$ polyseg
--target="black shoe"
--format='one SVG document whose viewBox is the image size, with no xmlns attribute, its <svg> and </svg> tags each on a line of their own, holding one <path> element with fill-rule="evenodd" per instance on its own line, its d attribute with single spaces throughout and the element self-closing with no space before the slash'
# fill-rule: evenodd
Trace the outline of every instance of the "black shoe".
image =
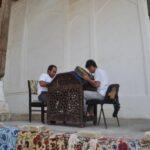
<svg viewBox="0 0 150 150">
<path fill-rule="evenodd" d="M 113 116 L 114 118 L 117 117 L 118 112 L 114 111 Z"/>
<path fill-rule="evenodd" d="M 118 101 L 115 103 L 114 104 L 114 108 L 113 117 L 117 117 L 118 113 L 120 109 L 120 105 Z"/>
</svg>

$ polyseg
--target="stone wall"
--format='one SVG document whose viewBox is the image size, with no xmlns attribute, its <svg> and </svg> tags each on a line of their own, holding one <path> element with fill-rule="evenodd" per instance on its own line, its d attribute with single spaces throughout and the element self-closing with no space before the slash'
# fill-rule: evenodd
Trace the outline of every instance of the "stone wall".
<svg viewBox="0 0 150 150">
<path fill-rule="evenodd" d="M 98 65 L 106 70 L 110 78 L 110 83 L 119 83 L 121 87 L 120 90 L 120 101 L 122 106 L 121 109 L 120 116 L 126 118 L 150 118 L 150 113 L 149 109 L 150 101 L 150 70 L 149 66 L 150 60 L 150 47 L 148 42 L 150 38 L 150 27 L 146 2 L 146 0 L 75 0 L 20 0 L 14 3 L 11 16 L 9 41 L 7 57 L 5 83 L 5 94 L 12 113 L 28 113 L 28 107 L 27 79 L 37 79 L 41 73 L 46 72 L 47 66 L 50 64 L 57 64 L 59 72 L 73 70 L 76 65 L 84 66 L 86 60 L 90 58 L 95 59 Z M 112 108 L 108 107 L 107 110 L 108 114 L 111 114 Z"/>
</svg>

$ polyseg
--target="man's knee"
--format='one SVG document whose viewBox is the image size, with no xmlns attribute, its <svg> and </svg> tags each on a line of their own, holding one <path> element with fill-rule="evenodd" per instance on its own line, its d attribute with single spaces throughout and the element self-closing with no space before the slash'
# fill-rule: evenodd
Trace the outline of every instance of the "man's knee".
<svg viewBox="0 0 150 150">
<path fill-rule="evenodd" d="M 91 98 L 93 93 L 90 91 L 84 91 L 84 98 L 86 99 L 90 99 Z"/>
<path fill-rule="evenodd" d="M 46 93 L 41 93 L 38 97 L 39 101 L 46 102 L 48 98 Z"/>
</svg>

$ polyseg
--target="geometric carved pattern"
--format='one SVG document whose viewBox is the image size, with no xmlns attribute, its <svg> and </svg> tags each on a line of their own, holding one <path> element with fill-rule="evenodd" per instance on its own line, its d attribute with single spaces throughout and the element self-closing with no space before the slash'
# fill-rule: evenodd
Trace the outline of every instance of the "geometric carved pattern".
<svg viewBox="0 0 150 150">
<path fill-rule="evenodd" d="M 48 94 L 47 111 L 47 120 L 49 124 L 51 120 L 56 121 L 65 121 L 78 122 L 79 124 L 83 124 L 84 120 L 83 119 L 84 111 L 83 113 L 84 108 L 83 97 L 83 89 L 81 84 L 80 83 L 72 74 L 68 73 L 63 73 L 65 74 L 60 74 L 56 76 L 56 77 L 53 81 L 49 86 Z"/>
<path fill-rule="evenodd" d="M 85 89 L 84 84 L 82 84 L 78 76 L 75 75 L 77 75 L 76 72 L 67 72 L 69 73 L 64 73 L 58 74 L 52 82 L 52 83 L 49 84 L 48 91 L 47 113 L 47 122 L 50 123 L 50 121 L 65 121 L 65 122 L 69 121 L 71 122 L 80 124 L 81 126 L 84 125 L 85 121 L 84 108 L 84 97 L 83 92 L 84 90 L 95 90 L 95 88 L 93 89 L 92 88 L 90 84 L 86 84 L 86 88 Z"/>
</svg>

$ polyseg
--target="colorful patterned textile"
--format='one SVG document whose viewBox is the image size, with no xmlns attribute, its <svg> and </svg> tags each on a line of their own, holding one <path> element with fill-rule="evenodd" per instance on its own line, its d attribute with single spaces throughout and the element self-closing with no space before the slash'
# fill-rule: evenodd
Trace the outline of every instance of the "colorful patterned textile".
<svg viewBox="0 0 150 150">
<path fill-rule="evenodd" d="M 21 130 L 18 135 L 17 144 L 16 146 L 18 150 L 25 150 L 29 149 L 27 150 L 34 149 L 32 150 L 37 149 L 43 149 L 41 148 L 44 141 L 45 143 L 47 139 L 48 141 L 49 136 L 51 136 L 53 132 L 51 131 L 53 130 L 49 130 L 51 129 L 47 127 L 42 125 L 35 125 L 37 126 L 29 125 L 22 125 L 24 126 L 19 126 L 20 131 Z"/>
<path fill-rule="evenodd" d="M 35 126 L 31 125 L 24 125 L 22 126 L 18 126 L 18 127 L 21 131 L 25 131 L 38 132 L 46 132 L 47 131 L 52 134 L 53 132 L 50 128 L 43 125 L 33 125 Z"/>
<path fill-rule="evenodd" d="M 68 134 L 58 134 L 51 136 L 49 139 L 49 145 L 48 143 L 49 147 L 49 150 L 67 150 L 68 148 L 68 142 L 70 135 Z"/>
<path fill-rule="evenodd" d="M 72 134 L 70 137 L 68 145 L 68 150 L 150 150 L 150 143 L 146 142 L 145 144 L 143 141 L 131 139 L 119 138 L 113 138 L 103 137 L 95 139 L 87 138 L 79 136 L 76 134 Z"/>
<path fill-rule="evenodd" d="M 150 150 L 150 139 L 148 137 L 148 139 L 144 137 L 145 138 L 141 139 L 139 143 L 140 143 L 140 148 L 137 150 Z"/>
<path fill-rule="evenodd" d="M 139 140 L 139 139 L 118 138 L 105 137 L 101 137 L 101 135 L 94 134 L 92 133 L 88 134 L 83 132 L 74 134 L 60 133 L 62 134 L 53 134 L 53 132 L 48 128 L 44 126 L 23 126 L 18 128 L 10 127 L 4 127 L 0 128 L 0 150 L 150 150 L 150 142 L 149 137 L 146 136 Z"/>
<path fill-rule="evenodd" d="M 36 132 L 26 131 L 23 131 L 19 132 L 16 148 L 18 149 L 16 150 L 34 150 L 38 149 L 40 150 L 45 148 L 43 144 L 45 141 L 45 144 L 47 140 L 48 141 L 49 136 L 49 132 L 38 132 L 40 133 Z"/>
<path fill-rule="evenodd" d="M 21 131 L 19 134 L 16 147 L 17 147 L 17 150 L 63 150 L 67 149 L 67 145 L 69 137 L 65 134 L 57 135 L 53 134 L 53 135 L 49 132 L 48 131 L 44 132 L 37 132 L 25 131 Z"/>
<path fill-rule="evenodd" d="M 0 150 L 15 150 L 16 148 L 16 143 L 18 135 L 19 130 L 18 128 L 10 127 L 2 127 L 4 128 L 0 128 Z"/>
</svg>

